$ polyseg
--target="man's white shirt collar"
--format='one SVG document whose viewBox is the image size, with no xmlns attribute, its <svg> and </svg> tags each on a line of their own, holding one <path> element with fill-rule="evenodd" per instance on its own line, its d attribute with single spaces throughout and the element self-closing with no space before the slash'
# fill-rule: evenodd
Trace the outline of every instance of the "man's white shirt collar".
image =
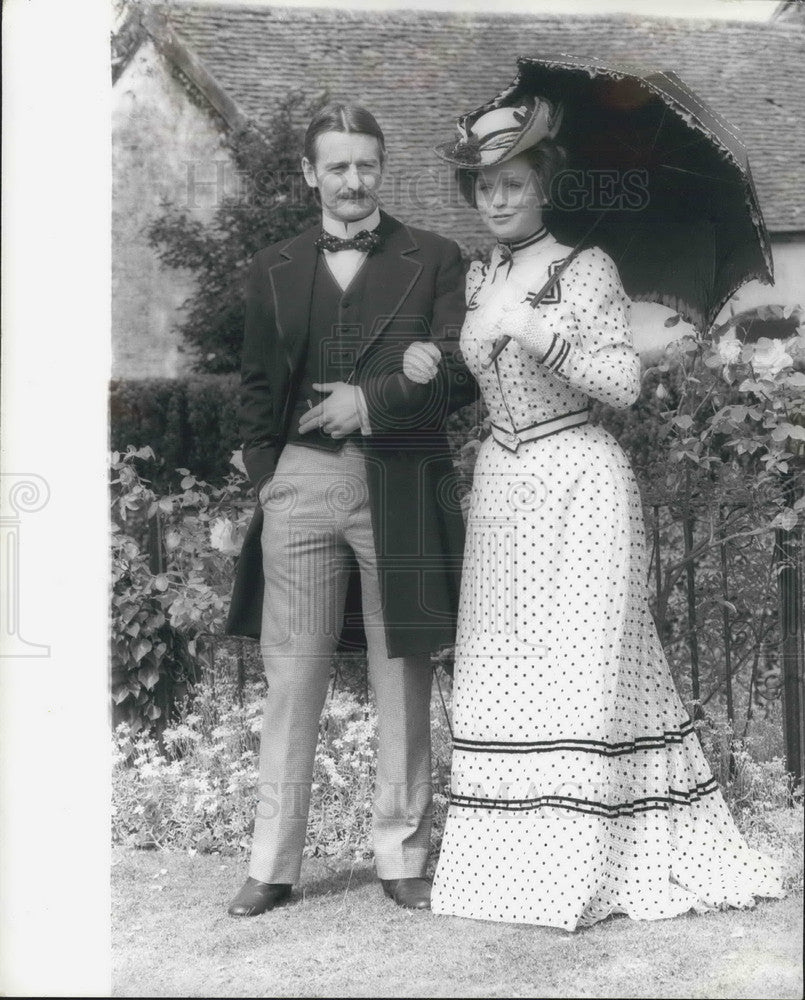
<svg viewBox="0 0 805 1000">
<path fill-rule="evenodd" d="M 322 229 L 331 234 L 343 238 L 350 238 L 363 230 L 374 231 L 380 224 L 380 210 L 376 208 L 369 216 L 357 221 L 344 222 L 334 219 L 327 215 L 322 214 Z"/>
</svg>

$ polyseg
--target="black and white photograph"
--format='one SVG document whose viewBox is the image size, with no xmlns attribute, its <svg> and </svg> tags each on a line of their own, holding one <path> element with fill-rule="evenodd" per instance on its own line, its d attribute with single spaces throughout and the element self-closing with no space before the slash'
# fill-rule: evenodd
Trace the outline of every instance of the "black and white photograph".
<svg viewBox="0 0 805 1000">
<path fill-rule="evenodd" d="M 805 0 L 412 0 L 108 0 L 76 6 L 10 0 L 4 7 L 4 246 L 2 532 L 0 987 L 5 996 L 799 998 L 803 995 L 805 342 Z"/>
</svg>

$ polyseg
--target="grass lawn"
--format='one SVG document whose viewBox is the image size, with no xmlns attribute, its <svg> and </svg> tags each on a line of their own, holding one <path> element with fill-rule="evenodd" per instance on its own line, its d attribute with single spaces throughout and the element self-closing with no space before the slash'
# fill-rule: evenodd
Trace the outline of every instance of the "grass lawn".
<svg viewBox="0 0 805 1000">
<path fill-rule="evenodd" d="M 338 870 L 318 861 L 307 861 L 292 903 L 260 917 L 239 920 L 226 916 L 226 905 L 247 874 L 240 859 L 116 848 L 113 855 L 113 997 L 360 997 L 723 998 L 802 998 L 802 895 L 761 903 L 752 911 L 733 911 L 644 924 L 617 917 L 575 935 L 553 929 L 446 918 L 401 910 L 383 896 L 369 865 Z"/>
</svg>

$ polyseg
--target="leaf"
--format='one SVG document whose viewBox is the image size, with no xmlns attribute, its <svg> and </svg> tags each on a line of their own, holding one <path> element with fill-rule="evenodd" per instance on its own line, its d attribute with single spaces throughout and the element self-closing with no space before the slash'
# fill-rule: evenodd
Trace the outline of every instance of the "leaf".
<svg viewBox="0 0 805 1000">
<path fill-rule="evenodd" d="M 673 422 L 677 426 L 683 429 L 687 429 L 691 427 L 693 423 L 693 417 L 687 414 L 683 414 L 674 418 Z"/>
<path fill-rule="evenodd" d="M 674 327 L 680 322 L 681 318 L 680 314 L 676 314 L 669 317 L 665 320 L 664 325 L 667 328 Z"/>
<path fill-rule="evenodd" d="M 770 527 L 777 528 L 787 531 L 793 531 L 796 527 L 798 523 L 798 518 L 796 513 L 790 508 L 785 508 L 771 522 Z"/>
<path fill-rule="evenodd" d="M 786 422 L 782 422 L 772 429 L 771 436 L 775 442 L 782 442 L 789 438 L 805 441 L 805 428 Z"/>
<path fill-rule="evenodd" d="M 131 652 L 136 662 L 140 662 L 144 656 L 152 650 L 152 643 L 148 640 L 143 638 L 139 638 L 133 644 Z"/>
<path fill-rule="evenodd" d="M 113 688 L 112 695 L 113 700 L 116 705 L 120 705 L 129 695 L 131 693 L 127 684 Z"/>
<path fill-rule="evenodd" d="M 785 380 L 785 384 L 798 388 L 805 387 L 805 373 L 796 371 L 786 376 Z"/>
<path fill-rule="evenodd" d="M 141 668 L 137 673 L 138 679 L 147 690 L 151 690 L 155 687 L 159 680 L 159 670 L 154 664 Z"/>
<path fill-rule="evenodd" d="M 154 580 L 154 586 L 158 591 L 163 592 L 167 590 L 169 586 L 169 580 L 166 574 L 159 574 Z"/>
</svg>

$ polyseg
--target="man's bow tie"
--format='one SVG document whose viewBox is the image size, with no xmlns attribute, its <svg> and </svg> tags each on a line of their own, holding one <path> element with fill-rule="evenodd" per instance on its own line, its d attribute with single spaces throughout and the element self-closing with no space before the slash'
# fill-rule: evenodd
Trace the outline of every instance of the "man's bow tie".
<svg viewBox="0 0 805 1000">
<path fill-rule="evenodd" d="M 376 231 L 361 230 L 350 239 L 343 239 L 325 231 L 315 240 L 317 248 L 333 252 L 352 249 L 363 252 L 370 253 L 381 245 L 382 239 Z"/>
</svg>

